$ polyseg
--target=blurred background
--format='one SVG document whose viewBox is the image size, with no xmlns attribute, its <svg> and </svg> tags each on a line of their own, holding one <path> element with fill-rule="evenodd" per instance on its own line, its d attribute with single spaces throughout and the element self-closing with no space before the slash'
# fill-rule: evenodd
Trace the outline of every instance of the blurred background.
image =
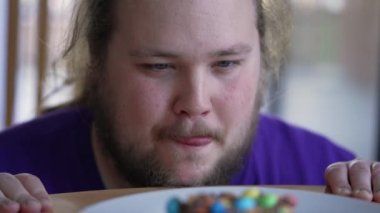
<svg viewBox="0 0 380 213">
<path fill-rule="evenodd" d="M 289 122 L 322 134 L 354 152 L 361 158 L 380 160 L 380 15 L 380 0 L 292 0 L 294 19 L 294 28 L 288 60 L 282 69 L 280 79 L 273 83 L 263 111 L 273 114 Z M 56 62 L 59 58 L 66 38 L 74 0 L 1 0 L 0 8 L 0 130 L 35 117 L 44 109 L 70 100 L 72 90 L 65 80 L 65 68 Z"/>
</svg>

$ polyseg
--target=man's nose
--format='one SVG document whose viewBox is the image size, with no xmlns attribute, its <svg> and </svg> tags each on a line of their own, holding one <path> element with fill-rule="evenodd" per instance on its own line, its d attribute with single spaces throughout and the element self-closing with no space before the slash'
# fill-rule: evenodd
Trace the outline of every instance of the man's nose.
<svg viewBox="0 0 380 213">
<path fill-rule="evenodd" d="M 194 70 L 189 74 L 184 76 L 179 82 L 177 94 L 174 105 L 174 112 L 178 115 L 185 116 L 190 118 L 199 117 L 203 117 L 209 114 L 211 110 L 211 100 L 210 96 L 212 87 L 212 85 L 207 83 L 207 74 L 199 70 Z"/>
</svg>

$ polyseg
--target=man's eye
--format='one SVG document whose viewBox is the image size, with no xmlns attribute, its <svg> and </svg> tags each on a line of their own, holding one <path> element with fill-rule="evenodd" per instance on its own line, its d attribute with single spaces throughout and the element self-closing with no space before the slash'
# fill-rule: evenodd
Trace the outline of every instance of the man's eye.
<svg viewBox="0 0 380 213">
<path fill-rule="evenodd" d="M 226 60 L 224 61 L 219 61 L 214 64 L 213 67 L 225 69 L 235 68 L 233 67 L 237 66 L 241 64 L 241 61 L 237 60 L 231 61 Z"/>
<path fill-rule="evenodd" d="M 165 63 L 157 63 L 155 64 L 145 64 L 141 65 L 144 66 L 142 67 L 149 70 L 160 71 L 165 70 L 173 67 L 169 64 Z"/>
</svg>

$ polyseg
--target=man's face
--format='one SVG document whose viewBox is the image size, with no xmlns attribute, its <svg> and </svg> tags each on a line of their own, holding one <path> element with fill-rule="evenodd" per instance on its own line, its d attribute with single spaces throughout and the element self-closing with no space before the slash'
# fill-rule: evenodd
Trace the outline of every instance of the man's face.
<svg viewBox="0 0 380 213">
<path fill-rule="evenodd" d="M 119 2 L 116 10 L 117 26 L 109 43 L 104 73 L 97 85 L 102 88 L 98 96 L 98 110 L 96 123 L 101 140 L 120 172 L 132 185 L 196 185 L 218 183 L 226 180 L 239 165 L 249 146 L 258 111 L 258 89 L 260 74 L 260 50 L 258 33 L 256 27 L 255 5 L 251 0 L 126 0 Z"/>
</svg>

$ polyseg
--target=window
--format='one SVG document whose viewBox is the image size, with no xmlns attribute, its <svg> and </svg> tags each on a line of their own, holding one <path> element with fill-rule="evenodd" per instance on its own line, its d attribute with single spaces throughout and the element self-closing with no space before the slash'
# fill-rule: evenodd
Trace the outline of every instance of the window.
<svg viewBox="0 0 380 213">
<path fill-rule="evenodd" d="M 22 0 L 16 1 L 10 0 L 8 1 L 1 1 L 1 9 L 8 11 L 6 3 L 10 3 L 14 9 L 9 10 L 10 24 L 14 29 L 15 36 L 9 36 L 0 34 L 0 38 L 9 39 L 14 39 L 16 48 L 15 54 L 10 54 L 8 48 L 0 48 L 3 49 L 8 49 L 8 61 L 11 59 L 15 60 L 15 64 L 8 69 L 7 76 L 14 75 L 14 82 L 7 80 L 8 90 L 8 96 L 12 96 L 15 100 L 8 99 L 9 105 L 8 109 L 1 108 L 1 121 L 5 122 L 3 117 L 7 114 L 8 118 L 8 125 L 10 125 L 28 120 L 36 116 L 41 109 L 46 106 L 56 104 L 65 100 L 70 96 L 70 90 L 65 89 L 59 90 L 60 94 L 56 92 L 62 83 L 63 66 L 52 66 L 53 62 L 59 59 L 60 53 L 63 47 L 67 28 L 70 20 L 72 8 L 75 1 L 71 0 Z M 7 17 L 7 12 L 1 12 L 1 21 Z M 4 107 L 4 101 L 2 101 L 0 107 Z M 0 80 L 7 78 L 0 75 Z M 5 30 L 7 25 L 1 26 Z M 3 23 L 8 23 L 5 19 Z M 3 124 L 0 128 L 4 128 Z M 5 101 L 5 98 L 0 99 Z"/>
</svg>

